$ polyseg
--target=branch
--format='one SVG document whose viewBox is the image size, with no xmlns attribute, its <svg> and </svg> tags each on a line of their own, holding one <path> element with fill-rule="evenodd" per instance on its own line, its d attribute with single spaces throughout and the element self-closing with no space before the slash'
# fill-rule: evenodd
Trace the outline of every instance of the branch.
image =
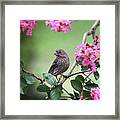
<svg viewBox="0 0 120 120">
<path fill-rule="evenodd" d="M 92 70 L 87 70 L 89 71 L 84 71 L 78 72 L 68 75 L 63 75 L 65 79 L 64 79 L 59 83 L 62 84 L 69 78 L 75 75 L 80 74 L 84 74 L 86 72 L 90 72 Z"/>
<path fill-rule="evenodd" d="M 68 76 L 64 76 L 68 78 L 78 74 L 84 74 L 86 72 L 90 72 L 92 70 L 88 70 L 86 71 L 82 71 L 71 74 Z"/>
<path fill-rule="evenodd" d="M 88 36 L 92 35 L 94 40 L 96 30 L 99 25 L 100 27 L 100 20 L 96 20 L 92 27 L 91 27 L 89 31 L 84 33 L 82 43 L 85 43 L 87 39 L 87 35 Z M 75 60 L 67 76 L 70 76 L 77 64 Z M 62 84 L 66 81 L 67 77 L 60 83 Z"/>
<path fill-rule="evenodd" d="M 22 71 L 31 75 L 41 82 L 42 83 L 43 83 L 42 79 L 38 77 L 34 74 L 30 72 L 23 69 L 22 70 Z"/>
<path fill-rule="evenodd" d="M 100 24 L 100 20 L 96 20 L 92 27 L 91 27 L 89 31 L 84 33 L 82 43 L 85 43 L 87 39 L 87 36 L 93 35 L 92 36 L 94 40 L 96 30 L 97 28 Z"/>
</svg>

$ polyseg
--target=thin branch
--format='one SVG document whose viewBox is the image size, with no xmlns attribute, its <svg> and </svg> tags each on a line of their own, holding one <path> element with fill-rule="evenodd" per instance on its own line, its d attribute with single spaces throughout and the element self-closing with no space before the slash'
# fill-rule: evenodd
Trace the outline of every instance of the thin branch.
<svg viewBox="0 0 120 120">
<path fill-rule="evenodd" d="M 89 79 L 89 75 L 88 77 L 85 73 L 83 73 L 89 80 L 93 80 L 90 78 Z"/>
<path fill-rule="evenodd" d="M 41 82 L 42 83 L 43 83 L 42 79 L 37 76 L 34 74 L 30 72 L 23 69 L 22 70 L 22 71 L 31 75 Z"/>
<path fill-rule="evenodd" d="M 87 77 L 85 79 L 89 78 L 89 76 L 93 73 L 91 72 L 87 75 L 83 74 Z"/>
<path fill-rule="evenodd" d="M 70 76 L 65 76 L 68 78 L 75 75 L 80 74 L 84 74 L 86 72 L 90 72 L 92 70 L 86 70 L 88 71 L 83 71 L 74 73 L 69 75 Z"/>
<path fill-rule="evenodd" d="M 92 27 L 91 27 L 89 31 L 84 33 L 82 43 L 85 43 L 87 39 L 87 35 L 88 36 L 92 35 L 94 40 L 95 33 L 98 26 L 100 26 L 100 20 L 96 20 Z M 76 61 L 75 61 L 72 66 L 67 76 L 70 76 L 77 64 Z M 67 77 L 62 81 L 61 80 L 61 84 L 62 84 L 66 81 Z"/>
<path fill-rule="evenodd" d="M 91 71 L 88 75 L 84 74 L 86 76 L 85 80 L 86 79 L 88 78 L 89 80 L 85 82 L 92 81 L 94 84 L 94 81 L 88 77 L 93 73 Z"/>
<path fill-rule="evenodd" d="M 88 32 L 84 33 L 82 43 L 85 43 L 87 39 L 87 36 L 93 35 L 92 36 L 94 40 L 96 30 L 97 28 L 100 24 L 100 20 L 96 20 L 96 21 L 93 25 Z"/>
</svg>

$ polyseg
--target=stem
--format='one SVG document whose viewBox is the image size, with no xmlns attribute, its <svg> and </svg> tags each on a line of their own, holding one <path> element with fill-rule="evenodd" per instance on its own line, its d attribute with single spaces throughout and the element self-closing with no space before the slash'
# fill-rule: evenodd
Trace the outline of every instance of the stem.
<svg viewBox="0 0 120 120">
<path fill-rule="evenodd" d="M 88 70 L 88 71 L 77 72 L 69 75 L 69 76 L 66 77 L 68 78 L 75 75 L 80 74 L 84 74 L 86 72 L 90 72 L 92 70 Z"/>
<path fill-rule="evenodd" d="M 87 79 L 92 73 L 91 71 L 88 75 L 87 74 L 85 79 Z M 84 75 L 85 75 L 85 74 L 84 73 Z"/>
<path fill-rule="evenodd" d="M 87 76 L 87 75 L 83 73 L 89 80 L 92 80 L 88 77 L 90 76 Z M 86 79 L 86 78 L 85 77 L 85 79 Z"/>
<path fill-rule="evenodd" d="M 38 77 L 34 74 L 30 72 L 23 69 L 21 70 L 24 72 L 30 74 L 37 79 L 42 83 L 43 83 L 42 79 Z"/>
<path fill-rule="evenodd" d="M 86 76 L 85 80 L 88 78 L 90 79 L 86 82 L 91 81 L 94 83 L 95 82 L 91 79 L 89 77 L 92 73 L 93 72 L 89 73 L 89 75 L 87 75 L 83 74 Z"/>
<path fill-rule="evenodd" d="M 89 31 L 84 33 L 82 43 L 85 43 L 87 39 L 87 35 L 88 36 L 92 35 L 94 40 L 96 30 L 97 28 L 100 24 L 100 20 L 96 20 L 92 27 L 91 27 Z"/>
</svg>

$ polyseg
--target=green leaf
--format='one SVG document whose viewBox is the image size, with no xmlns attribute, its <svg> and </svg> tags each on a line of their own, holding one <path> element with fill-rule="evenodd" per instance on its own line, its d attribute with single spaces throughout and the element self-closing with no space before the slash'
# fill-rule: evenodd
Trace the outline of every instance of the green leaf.
<svg viewBox="0 0 120 120">
<path fill-rule="evenodd" d="M 74 99 L 74 95 L 70 93 L 69 94 L 71 97 L 71 99 Z"/>
<path fill-rule="evenodd" d="M 82 83 L 78 80 L 71 80 L 71 84 L 73 88 L 77 91 L 81 93 L 82 89 Z"/>
<path fill-rule="evenodd" d="M 94 71 L 94 76 L 97 81 L 99 78 L 99 74 L 97 70 L 95 73 Z"/>
<path fill-rule="evenodd" d="M 83 97 L 85 98 L 89 98 L 90 96 L 90 91 L 83 90 Z"/>
<path fill-rule="evenodd" d="M 47 83 L 51 85 L 52 86 L 57 85 L 57 81 L 56 77 L 49 73 L 43 73 L 43 77 Z"/>
<path fill-rule="evenodd" d="M 99 68 L 100 68 L 100 64 L 98 63 L 96 63 L 96 67 Z"/>
<path fill-rule="evenodd" d="M 48 92 L 50 90 L 48 86 L 44 85 L 39 85 L 37 88 L 38 91 L 41 92 Z"/>
<path fill-rule="evenodd" d="M 27 85 L 26 80 L 23 78 L 21 78 L 20 81 L 20 93 L 23 94 L 24 94 L 24 90 L 23 90 Z"/>
<path fill-rule="evenodd" d="M 20 71 L 21 73 L 24 67 L 24 65 L 22 61 L 20 61 Z"/>
<path fill-rule="evenodd" d="M 91 81 L 90 80 L 86 82 L 86 86 L 88 84 L 91 84 Z"/>
<path fill-rule="evenodd" d="M 23 61 L 20 61 L 20 67 L 23 68 L 24 68 L 24 64 Z"/>
<path fill-rule="evenodd" d="M 24 94 L 24 92 L 22 88 L 20 88 L 20 94 Z"/>
<path fill-rule="evenodd" d="M 79 75 L 74 79 L 81 82 L 82 83 L 84 83 L 84 77 L 81 75 Z"/>
<path fill-rule="evenodd" d="M 80 95 L 78 93 L 74 91 L 75 99 L 78 100 L 80 99 Z"/>
<path fill-rule="evenodd" d="M 50 91 L 50 99 L 55 100 L 60 100 L 61 95 L 62 91 L 60 86 L 58 86 L 56 87 Z"/>
<path fill-rule="evenodd" d="M 23 78 L 21 78 L 20 81 L 20 87 L 23 88 L 27 86 L 26 80 Z"/>
<path fill-rule="evenodd" d="M 26 73 L 25 74 L 24 79 L 26 80 L 27 84 L 34 84 L 36 82 L 36 78 L 30 74 Z"/>
<path fill-rule="evenodd" d="M 81 66 L 81 71 L 85 71 L 89 69 L 89 67 L 87 66 Z"/>
<path fill-rule="evenodd" d="M 24 79 L 25 80 L 27 84 L 34 84 L 36 81 L 36 79 L 32 74 L 24 72 L 23 70 L 20 75 L 20 79 Z"/>
<path fill-rule="evenodd" d="M 87 83 L 84 87 L 89 90 L 91 90 L 91 88 L 99 87 L 98 86 L 98 84 L 92 83 L 88 84 Z"/>
</svg>

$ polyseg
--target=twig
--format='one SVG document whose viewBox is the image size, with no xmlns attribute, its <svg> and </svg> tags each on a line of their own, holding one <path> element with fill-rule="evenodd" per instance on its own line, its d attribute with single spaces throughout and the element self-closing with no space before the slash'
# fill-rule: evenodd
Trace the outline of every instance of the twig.
<svg viewBox="0 0 120 120">
<path fill-rule="evenodd" d="M 84 33 L 82 43 L 85 43 L 87 39 L 87 35 L 88 36 L 92 35 L 94 40 L 96 30 L 97 28 L 100 24 L 100 20 L 96 20 L 96 21 L 90 29 L 89 31 Z"/>
<path fill-rule="evenodd" d="M 83 74 L 90 80 L 92 79 L 90 77 L 89 79 L 89 75 L 88 77 L 84 72 Z M 85 79 L 86 79 L 86 78 L 85 77 Z"/>
<path fill-rule="evenodd" d="M 100 24 L 100 20 L 96 20 L 92 27 L 91 27 L 89 31 L 84 33 L 82 43 L 85 43 L 87 39 L 87 35 L 88 36 L 92 35 L 94 40 L 95 33 L 97 28 Z M 77 64 L 76 61 L 75 61 L 72 66 L 67 76 L 71 76 L 70 75 L 73 71 Z M 66 81 L 67 77 L 64 79 L 63 80 L 62 82 L 61 80 L 61 84 L 62 84 Z"/>
<path fill-rule="evenodd" d="M 22 70 L 22 71 L 31 75 L 41 82 L 42 83 L 43 83 L 42 79 L 38 77 L 34 74 L 30 72 L 23 69 Z"/>
<path fill-rule="evenodd" d="M 87 75 L 83 74 L 87 77 L 85 79 L 89 78 L 89 76 L 93 73 L 91 72 Z"/>
<path fill-rule="evenodd" d="M 63 75 L 64 77 L 64 79 L 59 83 L 62 84 L 69 78 L 75 75 L 80 74 L 84 74 L 86 72 L 90 72 L 90 70 L 86 71 L 82 71 L 78 72 L 68 75 Z"/>
<path fill-rule="evenodd" d="M 81 74 L 84 74 L 86 72 L 90 72 L 92 70 L 88 70 L 86 71 L 82 71 L 71 74 L 69 76 L 65 76 L 68 78 L 75 75 L 83 73 Z"/>
</svg>

